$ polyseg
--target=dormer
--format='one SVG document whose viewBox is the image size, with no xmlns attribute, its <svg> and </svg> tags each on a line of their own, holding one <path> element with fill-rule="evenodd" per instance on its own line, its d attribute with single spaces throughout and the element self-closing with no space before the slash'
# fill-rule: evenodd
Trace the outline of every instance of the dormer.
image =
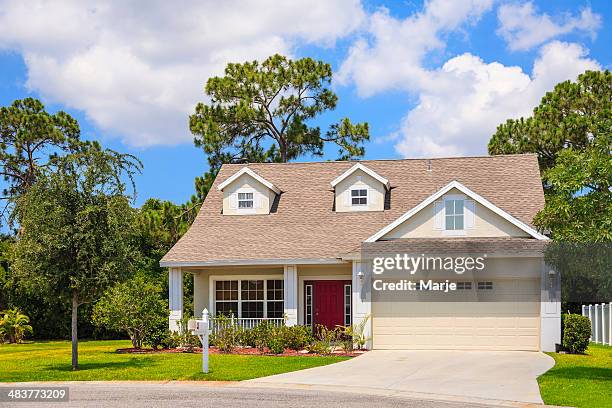
<svg viewBox="0 0 612 408">
<path fill-rule="evenodd" d="M 335 208 L 336 212 L 375 211 L 383 211 L 385 204 L 385 195 L 390 186 L 389 181 L 361 163 L 358 163 L 331 182 L 331 186 L 334 190 L 335 194 Z"/>
<path fill-rule="evenodd" d="M 217 189 L 223 192 L 223 215 L 246 215 L 269 214 L 272 206 L 276 197 L 281 191 L 276 186 L 247 167 L 243 167 L 242 169 L 218 185 Z"/>
</svg>

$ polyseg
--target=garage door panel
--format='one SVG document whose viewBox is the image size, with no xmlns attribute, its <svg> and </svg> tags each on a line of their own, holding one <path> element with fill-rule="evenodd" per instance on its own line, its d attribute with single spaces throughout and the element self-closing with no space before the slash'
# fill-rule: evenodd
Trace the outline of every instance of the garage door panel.
<svg viewBox="0 0 612 408">
<path fill-rule="evenodd" d="M 502 350 L 539 350 L 539 324 L 540 326 L 539 280 L 525 280 L 520 282 L 508 281 L 494 281 L 494 289 L 482 295 L 476 291 L 474 297 L 478 301 L 464 302 L 434 301 L 380 302 L 373 303 L 373 344 L 375 348 L 388 349 L 479 349 Z"/>
</svg>

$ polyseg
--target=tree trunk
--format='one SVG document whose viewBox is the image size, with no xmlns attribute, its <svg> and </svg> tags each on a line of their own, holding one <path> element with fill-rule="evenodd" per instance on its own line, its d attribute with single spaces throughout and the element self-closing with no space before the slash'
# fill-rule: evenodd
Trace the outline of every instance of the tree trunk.
<svg viewBox="0 0 612 408">
<path fill-rule="evenodd" d="M 78 370 L 78 334 L 77 330 L 78 318 L 78 294 L 75 288 L 72 292 L 72 303 L 71 326 L 72 348 L 72 370 Z"/>
</svg>

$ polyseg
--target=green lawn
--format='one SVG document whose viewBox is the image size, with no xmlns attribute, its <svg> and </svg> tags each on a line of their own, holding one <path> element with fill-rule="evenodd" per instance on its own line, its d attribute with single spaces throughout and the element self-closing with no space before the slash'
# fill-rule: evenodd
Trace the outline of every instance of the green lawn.
<svg viewBox="0 0 612 408">
<path fill-rule="evenodd" d="M 201 373 L 202 354 L 176 353 L 167 353 L 135 355 L 114 353 L 116 349 L 131 347 L 130 341 L 84 341 L 79 343 L 79 371 L 73 372 L 71 366 L 70 341 L 54 341 L 25 344 L 0 345 L 0 382 L 30 381 L 111 380 L 215 380 L 224 381 L 243 380 L 309 368 L 344 361 L 347 357 L 291 357 L 228 355 L 210 355 L 210 374 Z"/>
<path fill-rule="evenodd" d="M 577 355 L 548 353 L 556 360 L 556 365 L 546 373 L 538 378 L 541 394 L 545 403 L 554 405 L 584 407 L 612 407 L 612 347 L 592 344 L 588 348 L 586 355 Z"/>
</svg>

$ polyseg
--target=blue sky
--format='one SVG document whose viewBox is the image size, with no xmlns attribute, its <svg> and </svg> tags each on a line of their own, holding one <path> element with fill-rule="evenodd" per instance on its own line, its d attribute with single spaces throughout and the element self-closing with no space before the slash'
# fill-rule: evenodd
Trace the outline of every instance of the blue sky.
<svg viewBox="0 0 612 408">
<path fill-rule="evenodd" d="M 201 88 L 209 76 L 221 74 L 225 63 L 264 58 L 275 51 L 295 58 L 308 56 L 330 62 L 334 70 L 333 88 L 339 97 L 338 108 L 314 122 L 323 128 L 343 117 L 369 122 L 372 139 L 366 146 L 366 159 L 486 154 L 486 142 L 498 124 L 508 118 L 527 115 L 547 90 L 562 80 L 573 79 L 586 69 L 609 69 L 612 8 L 609 1 L 504 1 L 482 0 L 458 1 L 434 0 L 424 3 L 415 1 L 299 0 L 291 2 L 271 1 L 183 2 L 182 8 L 163 2 L 145 7 L 108 1 L 101 6 L 85 1 L 63 2 L 24 2 L 0 0 L 0 105 L 9 105 L 13 100 L 30 96 L 42 99 L 49 111 L 66 110 L 80 121 L 84 138 L 97 138 L 107 147 L 137 155 L 145 164 L 144 173 L 137 179 L 138 205 L 151 196 L 182 203 L 193 193 L 193 178 L 207 170 L 205 155 L 194 146 L 186 123 L 195 103 L 206 100 Z M 323 159 L 335 159 L 337 150 L 331 145 Z M 304 162 L 321 158 L 303 157 Z"/>
</svg>

